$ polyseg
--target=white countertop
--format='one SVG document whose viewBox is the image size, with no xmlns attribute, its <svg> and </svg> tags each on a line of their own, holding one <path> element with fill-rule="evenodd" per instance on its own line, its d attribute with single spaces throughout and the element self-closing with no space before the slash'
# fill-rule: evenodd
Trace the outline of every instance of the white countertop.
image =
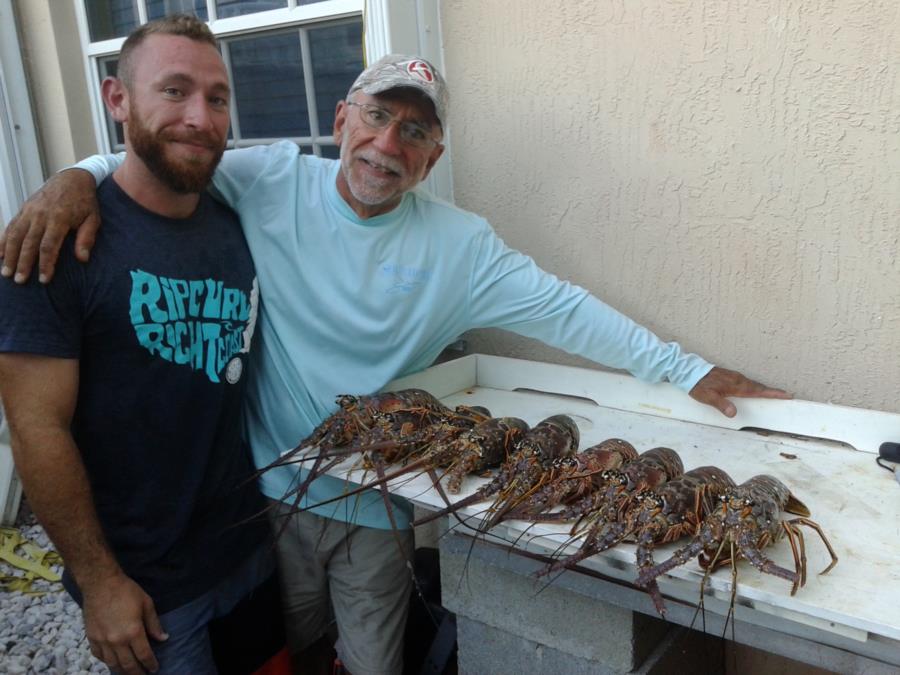
<svg viewBox="0 0 900 675">
<path fill-rule="evenodd" d="M 803 401 L 734 400 L 740 413 L 731 420 L 697 403 L 671 385 L 647 385 L 627 376 L 475 354 L 390 383 L 388 389 L 421 387 L 436 395 L 447 405 L 486 405 L 494 416 L 518 416 L 533 425 L 549 415 L 568 413 L 579 425 L 582 449 L 613 436 L 628 440 L 641 452 L 660 445 L 677 450 L 686 469 L 712 464 L 726 470 L 737 483 L 763 472 L 780 478 L 812 511 L 812 519 L 821 525 L 840 558 L 836 567 L 824 577 L 816 574 L 831 561 L 815 531 L 803 527 L 808 563 L 808 582 L 792 598 L 788 581 L 760 573 L 746 561 L 739 562 L 737 608 L 752 607 L 756 616 L 780 618 L 857 641 L 876 640 L 900 641 L 900 487 L 889 472 L 876 466 L 874 454 L 880 442 L 900 439 L 900 415 Z M 492 532 L 531 551 L 550 552 L 566 539 L 567 527 L 509 521 Z M 634 546 L 624 544 L 582 563 L 626 582 L 635 579 Z M 659 580 L 664 594 L 696 602 L 702 572 L 695 560 Z M 430 509 L 445 505 L 425 475 L 393 483 L 391 491 Z M 711 574 L 710 593 L 727 601 L 731 592 L 731 572 L 726 568 Z M 783 540 L 765 551 L 776 563 L 793 568 L 789 544 Z M 459 498 L 471 493 L 488 479 L 469 477 Z M 656 561 L 663 560 L 686 540 L 655 549 Z M 486 503 L 462 510 L 462 516 L 476 516 Z M 759 429 L 777 429 L 779 433 L 763 432 Z M 339 468 L 333 474 L 347 476 Z"/>
</svg>

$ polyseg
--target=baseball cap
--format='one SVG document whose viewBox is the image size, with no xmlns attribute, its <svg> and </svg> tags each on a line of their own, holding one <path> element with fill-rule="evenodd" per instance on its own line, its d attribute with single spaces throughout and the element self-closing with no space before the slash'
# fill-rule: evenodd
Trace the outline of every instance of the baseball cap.
<svg viewBox="0 0 900 675">
<path fill-rule="evenodd" d="M 446 111 L 449 101 L 449 95 L 445 81 L 438 71 L 426 60 L 413 56 L 391 54 L 383 57 L 365 69 L 357 78 L 348 92 L 348 96 L 359 89 L 368 95 L 376 95 L 397 87 L 410 87 L 422 92 L 432 101 L 436 116 L 442 128 L 445 128 Z"/>
</svg>

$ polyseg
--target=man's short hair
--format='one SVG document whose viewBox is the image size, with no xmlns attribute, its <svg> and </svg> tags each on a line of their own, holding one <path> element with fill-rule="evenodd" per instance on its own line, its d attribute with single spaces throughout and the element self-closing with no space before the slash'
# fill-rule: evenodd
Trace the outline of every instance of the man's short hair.
<svg viewBox="0 0 900 675">
<path fill-rule="evenodd" d="M 145 24 L 133 31 L 125 41 L 119 55 L 117 71 L 117 76 L 130 91 L 132 85 L 133 53 L 149 35 L 158 34 L 180 36 L 218 48 L 217 40 L 205 22 L 190 14 L 173 14 Z"/>
</svg>

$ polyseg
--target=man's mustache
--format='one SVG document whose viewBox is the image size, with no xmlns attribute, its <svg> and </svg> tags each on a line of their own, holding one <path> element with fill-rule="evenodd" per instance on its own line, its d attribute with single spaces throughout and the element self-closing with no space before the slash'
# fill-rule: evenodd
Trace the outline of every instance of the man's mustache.
<svg viewBox="0 0 900 675">
<path fill-rule="evenodd" d="M 216 136 L 202 132 L 188 133 L 176 133 L 168 132 L 161 134 L 161 138 L 166 141 L 184 143 L 201 146 L 213 151 L 218 151 L 224 147 L 224 142 Z"/>
</svg>

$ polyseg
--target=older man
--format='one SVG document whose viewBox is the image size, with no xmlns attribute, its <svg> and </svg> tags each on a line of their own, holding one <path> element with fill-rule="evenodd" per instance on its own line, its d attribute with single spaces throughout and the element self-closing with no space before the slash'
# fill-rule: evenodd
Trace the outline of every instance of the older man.
<svg viewBox="0 0 900 675">
<path fill-rule="evenodd" d="M 333 136 L 340 146 L 340 162 L 304 155 L 290 142 L 227 152 L 212 182 L 222 198 L 239 212 L 259 272 L 262 303 L 260 342 L 246 412 L 249 438 L 258 466 L 264 466 L 307 434 L 333 410 L 337 393 L 373 393 L 395 377 L 426 368 L 446 345 L 468 328 L 504 327 L 609 366 L 628 370 L 647 381 L 668 380 L 729 416 L 736 412 L 727 395 L 787 398 L 786 394 L 710 364 L 667 343 L 581 289 L 540 270 L 531 258 L 506 247 L 482 218 L 435 199 L 418 186 L 442 155 L 448 93 L 442 77 L 425 59 L 389 55 L 363 72 L 337 107 Z M 335 613 L 340 637 L 337 652 L 353 673 L 400 673 L 402 633 L 410 584 L 377 494 L 295 515 L 278 544 L 294 648 L 308 648 L 324 634 L 330 610 Z M 85 173 L 70 170 L 51 180 L 46 196 L 33 198 L 13 225 L 7 243 L 6 275 L 14 272 L 23 240 L 30 242 L 17 271 L 26 275 L 45 222 L 64 223 L 45 237 L 51 250 L 60 233 L 91 215 L 83 203 Z M 298 478 L 289 466 L 262 476 L 262 492 L 277 501 Z M 311 505 L 342 493 L 345 483 L 325 477 L 314 481 L 305 502 Z M 99 180 L 120 161 L 108 156 L 85 162 Z M 409 528 L 406 506 L 399 503 L 400 527 Z M 64 214 L 53 213 L 60 195 L 66 195 Z M 41 264 L 44 277 L 51 272 L 53 253 Z M 89 245 L 92 233 L 80 233 L 80 243 Z"/>
</svg>

